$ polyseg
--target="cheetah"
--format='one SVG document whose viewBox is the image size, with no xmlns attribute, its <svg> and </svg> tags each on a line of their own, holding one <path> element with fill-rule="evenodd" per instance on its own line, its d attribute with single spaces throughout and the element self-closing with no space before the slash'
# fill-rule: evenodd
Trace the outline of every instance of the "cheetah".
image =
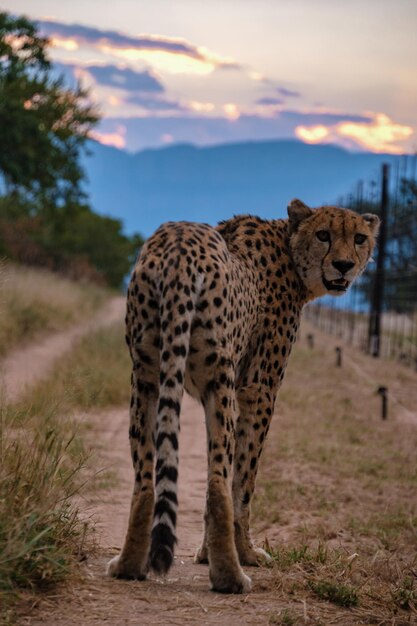
<svg viewBox="0 0 417 626">
<path fill-rule="evenodd" d="M 108 574 L 113 577 L 144 580 L 150 568 L 157 573 L 166 573 L 172 564 L 176 537 L 179 417 L 184 389 L 203 404 L 206 418 L 208 469 L 204 538 L 196 557 L 196 562 L 208 562 L 211 588 L 217 592 L 244 593 L 250 591 L 251 581 L 240 566 L 258 564 L 268 555 L 252 543 L 249 530 L 250 510 L 259 460 L 274 410 L 274 404 L 297 333 L 302 309 L 307 302 L 324 294 L 341 295 L 364 269 L 372 254 L 380 220 L 373 214 L 359 215 L 347 209 L 327 205 L 313 210 L 299 200 L 293 200 L 288 206 L 288 219 L 267 221 L 250 215 L 237 216 L 214 227 L 204 224 L 181 222 L 164 223 L 146 242 L 136 263 L 127 293 L 126 338 L 132 361 L 131 394 L 129 436 L 135 477 L 127 533 L 123 549 L 108 565 Z"/>
</svg>

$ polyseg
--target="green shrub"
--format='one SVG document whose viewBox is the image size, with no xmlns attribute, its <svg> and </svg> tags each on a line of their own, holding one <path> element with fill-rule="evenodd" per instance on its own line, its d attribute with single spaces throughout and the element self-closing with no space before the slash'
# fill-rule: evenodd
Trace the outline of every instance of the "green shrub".
<svg viewBox="0 0 417 626">
<path fill-rule="evenodd" d="M 332 582 L 325 580 L 321 581 L 310 581 L 309 585 L 313 592 L 320 598 L 331 602 L 343 607 L 357 606 L 358 602 L 358 595 L 356 590 L 354 587 L 336 582 Z"/>
</svg>

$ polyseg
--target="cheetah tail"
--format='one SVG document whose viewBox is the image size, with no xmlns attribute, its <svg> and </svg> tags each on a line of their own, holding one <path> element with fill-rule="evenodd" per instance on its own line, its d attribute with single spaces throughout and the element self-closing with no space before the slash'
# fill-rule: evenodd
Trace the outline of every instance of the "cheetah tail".
<svg viewBox="0 0 417 626">
<path fill-rule="evenodd" d="M 179 419 L 184 386 L 186 362 L 189 350 L 191 324 L 194 317 L 196 294 L 192 292 L 186 305 L 180 305 L 174 315 L 165 312 L 161 319 L 160 385 L 155 437 L 156 449 L 156 495 L 153 524 L 151 536 L 150 566 L 156 573 L 166 573 L 172 565 L 176 540 L 176 523 L 178 503 L 177 496 Z"/>
</svg>

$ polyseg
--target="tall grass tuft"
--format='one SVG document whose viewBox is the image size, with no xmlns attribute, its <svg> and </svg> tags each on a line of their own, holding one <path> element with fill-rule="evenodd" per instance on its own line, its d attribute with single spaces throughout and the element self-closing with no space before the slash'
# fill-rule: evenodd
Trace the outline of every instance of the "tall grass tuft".
<svg viewBox="0 0 417 626">
<path fill-rule="evenodd" d="M 129 398 L 130 358 L 125 345 L 122 324 L 115 324 L 96 331 L 81 339 L 69 354 L 57 361 L 52 375 L 31 389 L 14 405 L 0 404 L 1 421 L 0 428 L 1 463 L 0 468 L 0 605 L 11 605 L 13 596 L 22 589 L 43 590 L 64 579 L 73 569 L 73 565 L 81 555 L 87 527 L 77 509 L 76 500 L 82 483 L 92 477 L 83 441 L 88 423 L 75 416 L 80 409 L 84 412 L 102 406 L 126 404 Z"/>
<path fill-rule="evenodd" d="M 2 415 L 0 430 L 0 441 L 2 462 L 0 466 L 0 605 L 6 608 L 19 590 L 29 589 L 34 590 L 43 589 L 60 581 L 71 571 L 71 567 L 80 556 L 86 528 L 78 513 L 73 496 L 78 493 L 81 485 L 80 473 L 86 460 L 86 455 L 77 439 L 75 427 L 67 421 L 60 419 L 52 412 L 44 420 L 28 419 L 25 426 L 18 426 L 14 421 L 6 425 Z M 19 424 L 25 424 L 25 416 L 20 415 Z"/>
</svg>

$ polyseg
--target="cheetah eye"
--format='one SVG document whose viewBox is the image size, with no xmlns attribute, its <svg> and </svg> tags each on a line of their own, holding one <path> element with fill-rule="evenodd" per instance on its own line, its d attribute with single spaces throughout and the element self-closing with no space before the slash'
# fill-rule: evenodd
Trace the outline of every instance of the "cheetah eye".
<svg viewBox="0 0 417 626">
<path fill-rule="evenodd" d="M 362 234 L 355 234 L 355 236 L 354 238 L 355 244 L 359 244 L 358 245 L 362 244 L 366 241 L 367 237 L 366 235 Z"/>
<path fill-rule="evenodd" d="M 324 242 L 329 242 L 330 240 L 330 232 L 326 230 L 320 230 L 316 232 L 316 236 L 319 241 Z"/>
</svg>

